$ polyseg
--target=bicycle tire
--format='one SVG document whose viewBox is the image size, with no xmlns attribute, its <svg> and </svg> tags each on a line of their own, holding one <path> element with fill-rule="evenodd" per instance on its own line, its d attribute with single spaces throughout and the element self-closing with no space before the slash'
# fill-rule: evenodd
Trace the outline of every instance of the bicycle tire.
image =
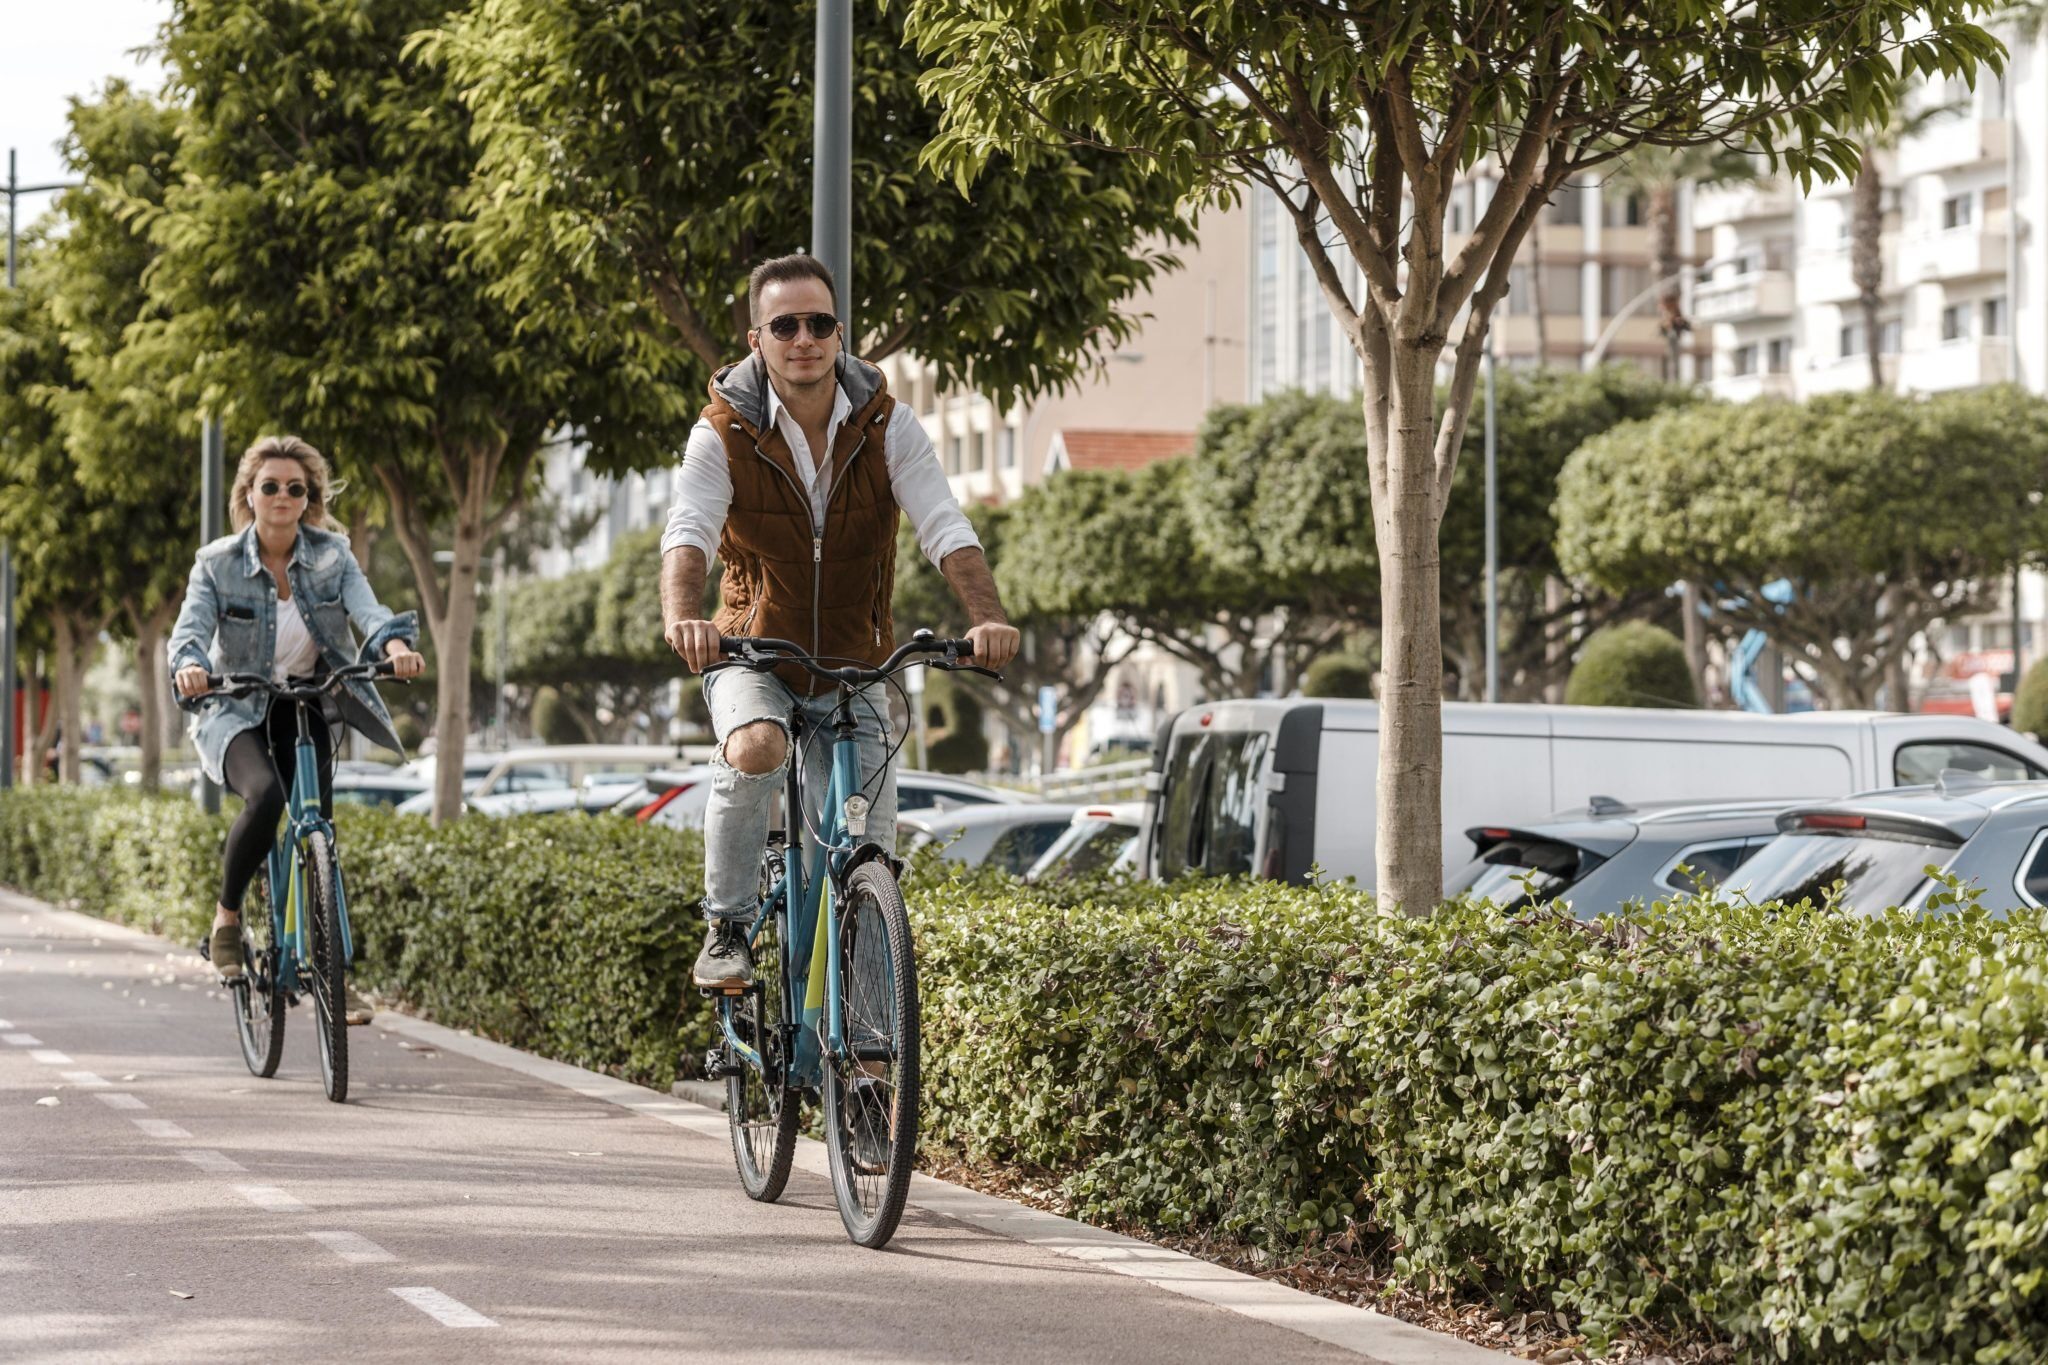
<svg viewBox="0 0 2048 1365">
<path fill-rule="evenodd" d="M 304 876 L 307 892 L 304 912 L 309 914 L 312 959 L 307 968 L 315 1008 L 316 1030 L 323 1087 L 327 1098 L 336 1103 L 345 1103 L 348 1085 L 348 1046 L 345 991 L 346 959 L 340 937 L 333 852 L 326 834 L 315 830 L 304 843 Z"/>
<path fill-rule="evenodd" d="M 726 1105 L 737 1172 L 747 1196 L 759 1202 L 775 1202 L 784 1190 L 790 1173 L 801 1108 L 799 1093 L 786 1088 L 784 1052 L 782 956 L 787 924 L 786 909 L 778 908 L 764 923 L 754 945 L 756 986 L 732 1007 L 734 1031 L 763 1058 L 764 1066 L 758 1070 L 726 1046 Z M 783 875 L 783 851 L 772 847 L 763 853 L 760 890 L 764 896 Z"/>
<path fill-rule="evenodd" d="M 253 902 L 257 908 L 244 911 L 242 929 L 244 971 L 230 985 L 228 994 L 242 1054 L 250 1073 L 260 1078 L 273 1078 L 282 1057 L 288 1003 L 281 981 L 279 945 L 275 942 L 266 875 L 260 889 L 253 882 L 244 904 Z"/>
<path fill-rule="evenodd" d="M 906 1201 L 918 1140 L 920 1093 L 919 996 L 908 916 L 897 880 L 885 863 L 867 862 L 847 878 L 839 908 L 839 953 L 845 1055 L 825 1059 L 823 1092 L 825 1138 L 835 1199 L 848 1235 L 855 1244 L 872 1249 L 886 1245 L 897 1228 Z"/>
</svg>

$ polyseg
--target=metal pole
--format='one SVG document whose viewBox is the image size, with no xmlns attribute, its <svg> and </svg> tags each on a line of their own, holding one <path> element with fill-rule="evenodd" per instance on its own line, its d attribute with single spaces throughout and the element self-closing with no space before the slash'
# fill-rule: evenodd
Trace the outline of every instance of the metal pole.
<svg viewBox="0 0 2048 1365">
<path fill-rule="evenodd" d="M 851 349 L 859 345 L 853 314 L 850 207 L 852 84 L 852 0 L 819 0 L 816 24 L 816 68 L 814 118 L 814 192 L 811 251 L 832 273 L 837 284 L 838 310 Z"/>
<path fill-rule="evenodd" d="M 496 698 L 493 710 L 497 744 L 500 749 L 509 748 L 509 737 L 505 712 L 507 688 L 508 650 L 507 644 L 508 613 L 505 577 L 505 549 L 500 545 L 494 549 L 492 563 L 493 605 L 496 622 Z"/>
<path fill-rule="evenodd" d="M 16 749 L 15 725 L 16 687 L 15 591 L 10 540 L 0 536 L 0 792 L 13 786 Z M 5 254 L 6 282 L 10 295 L 16 285 L 16 195 L 18 182 L 15 150 L 10 148 L 8 156 L 7 205 L 7 232 Z"/>
<path fill-rule="evenodd" d="M 1484 449 L 1485 589 L 1485 701 L 1491 704 L 1499 701 L 1498 613 L 1497 439 L 1496 420 L 1496 360 L 1491 331 L 1489 327 L 1484 357 L 1485 405 Z"/>
<path fill-rule="evenodd" d="M 201 517 L 201 545 L 209 544 L 221 536 L 225 498 L 224 479 L 224 431 L 219 418 L 208 417 L 202 428 L 201 475 L 202 494 Z M 200 803 L 207 814 L 218 814 L 221 803 L 221 790 L 218 784 L 202 776 L 200 786 Z"/>
</svg>

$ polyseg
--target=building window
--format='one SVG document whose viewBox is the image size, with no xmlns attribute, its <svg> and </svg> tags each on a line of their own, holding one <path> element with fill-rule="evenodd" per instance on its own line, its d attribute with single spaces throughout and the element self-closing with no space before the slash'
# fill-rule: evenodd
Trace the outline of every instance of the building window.
<svg viewBox="0 0 2048 1365">
<path fill-rule="evenodd" d="M 1789 373 L 1793 339 L 1789 337 L 1775 337 L 1766 342 L 1766 371 L 1773 374 Z"/>
<path fill-rule="evenodd" d="M 962 472 L 964 440 L 961 434 L 953 433 L 947 439 L 947 454 L 945 462 L 945 470 L 947 474 L 954 475 Z"/>
<path fill-rule="evenodd" d="M 1759 355 L 1759 346 L 1755 343 L 1749 343 L 1734 349 L 1731 358 L 1731 371 L 1734 376 L 1748 376 L 1757 373 Z"/>
<path fill-rule="evenodd" d="M 1611 317 L 1650 286 L 1652 280 L 1647 265 L 1609 265 L 1601 266 L 1602 314 Z"/>
<path fill-rule="evenodd" d="M 998 455 L 1000 468 L 1005 471 L 1016 469 L 1018 462 L 1018 429 L 1013 425 L 1007 425 L 1000 431 L 998 439 Z"/>
<path fill-rule="evenodd" d="M 1948 230 L 1968 226 L 1973 222 L 1973 197 L 1968 194 L 1946 197 L 1941 203 L 1941 225 L 1944 230 Z"/>
<path fill-rule="evenodd" d="M 1987 337 L 2001 337 L 2009 335 L 2009 313 L 2007 297 L 2001 295 L 1982 300 L 1982 334 Z"/>
<path fill-rule="evenodd" d="M 1971 336 L 1972 306 L 1968 304 L 1954 304 L 1943 307 L 1941 315 L 1941 337 L 1944 342 L 1966 340 Z"/>
<path fill-rule="evenodd" d="M 1641 226 L 1645 221 L 1645 207 L 1642 196 L 1633 193 L 1625 194 L 1610 192 L 1603 196 L 1602 217 L 1603 224 L 1608 227 L 1626 227 Z"/>
<path fill-rule="evenodd" d="M 986 467 L 986 432 L 978 428 L 971 434 L 970 457 L 968 468 L 969 472 L 982 472 Z"/>
<path fill-rule="evenodd" d="M 1861 321 L 1842 324 L 1839 333 L 1839 355 L 1845 358 L 1864 354 L 1867 348 L 1864 327 Z"/>
<path fill-rule="evenodd" d="M 1446 230 L 1450 235 L 1461 235 L 1471 232 L 1473 220 L 1473 187 L 1470 181 L 1454 185 L 1448 199 Z"/>
<path fill-rule="evenodd" d="M 1881 321 L 1879 335 L 1879 354 L 1897 354 L 1902 350 L 1903 329 L 1902 320 L 1894 318 Z"/>
<path fill-rule="evenodd" d="M 1583 221 L 1583 187 L 1575 183 L 1568 183 L 1557 191 L 1545 210 L 1544 222 L 1556 226 L 1581 226 Z"/>
</svg>

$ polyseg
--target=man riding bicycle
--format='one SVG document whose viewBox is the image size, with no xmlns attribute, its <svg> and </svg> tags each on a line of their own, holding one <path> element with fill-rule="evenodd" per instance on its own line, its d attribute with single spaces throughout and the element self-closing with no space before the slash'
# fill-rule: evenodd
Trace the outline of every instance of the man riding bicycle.
<svg viewBox="0 0 2048 1365">
<path fill-rule="evenodd" d="M 1016 656 L 1020 633 L 1008 624 L 978 537 L 954 498 L 929 437 L 912 410 L 895 402 L 880 370 L 845 353 L 833 277 L 815 257 L 795 254 L 762 262 L 749 277 L 750 356 L 713 376 L 709 402 L 689 438 L 663 540 L 662 595 L 666 640 L 694 672 L 718 661 L 721 635 L 774 637 L 808 645 L 819 657 L 878 666 L 895 646 L 891 613 L 898 511 L 909 516 L 924 554 L 938 567 L 968 614 L 975 663 L 998 671 Z M 744 931 L 757 906 L 759 860 L 769 833 L 770 807 L 789 753 L 788 717 L 797 705 L 822 726 L 836 703 L 830 688 L 796 665 L 770 673 L 728 668 L 708 675 L 703 685 L 718 745 L 705 823 L 706 941 L 692 974 L 701 989 L 737 989 L 753 984 L 753 966 Z M 862 772 L 885 774 L 868 816 L 876 841 L 893 850 L 896 798 L 886 693 L 873 684 L 858 706 Z M 700 619 L 709 560 L 715 551 L 725 567 L 716 620 Z M 814 813 L 823 802 L 827 764 L 811 771 L 805 806 Z"/>
</svg>

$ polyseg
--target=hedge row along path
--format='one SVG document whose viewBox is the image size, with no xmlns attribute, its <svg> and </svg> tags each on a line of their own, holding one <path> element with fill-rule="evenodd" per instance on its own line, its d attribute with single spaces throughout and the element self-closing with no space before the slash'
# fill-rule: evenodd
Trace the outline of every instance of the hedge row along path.
<svg viewBox="0 0 2048 1365">
<path fill-rule="evenodd" d="M 848 1246 L 819 1163 L 799 1171 L 781 1205 L 752 1205 L 738 1190 L 720 1115 L 649 1090 L 392 1014 L 352 1037 L 353 1098 L 343 1107 L 323 1099 L 304 1011 L 295 1011 L 280 1077 L 265 1083 L 246 1074 L 208 971 L 181 945 L 0 892 L 0 1145 L 10 1208 L 0 1235 L 8 1308 L 0 1317 L 0 1358 L 87 1356 L 97 1360 L 259 1359 L 314 1341 L 371 1360 L 881 1359 L 915 1361 L 1189 1360 L 1475 1362 L 1505 1358 L 1366 1311 L 1336 1305 L 937 1182 L 922 1180 L 894 1249 L 880 1255 Z"/>
</svg>

